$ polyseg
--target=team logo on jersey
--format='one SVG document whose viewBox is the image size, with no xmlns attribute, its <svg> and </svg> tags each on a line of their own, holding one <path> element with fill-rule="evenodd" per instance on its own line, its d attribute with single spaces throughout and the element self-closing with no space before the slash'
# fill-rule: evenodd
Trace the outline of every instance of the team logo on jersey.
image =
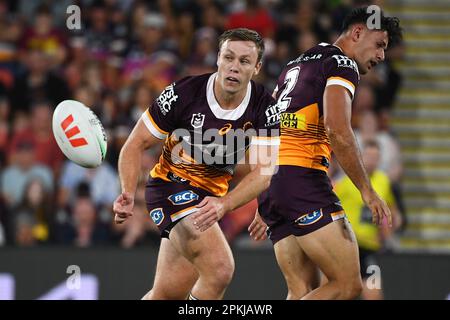
<svg viewBox="0 0 450 320">
<path fill-rule="evenodd" d="M 338 67 L 339 67 L 351 68 L 352 69 L 359 74 L 358 69 L 358 68 L 355 61 L 346 56 L 342 55 L 333 55 L 332 57 L 337 61 Z"/>
<path fill-rule="evenodd" d="M 322 210 L 323 209 L 319 209 L 307 214 L 303 215 L 295 221 L 296 224 L 300 226 L 303 226 L 310 225 L 316 222 L 321 219 L 323 215 Z"/>
<path fill-rule="evenodd" d="M 280 128 L 293 128 L 302 130 L 306 130 L 306 119 L 304 114 L 288 113 L 282 113 L 281 116 Z"/>
<path fill-rule="evenodd" d="M 150 216 L 156 225 L 160 225 L 164 219 L 164 215 L 163 210 L 162 208 L 155 208 L 157 209 L 153 209 L 150 213 Z"/>
<path fill-rule="evenodd" d="M 204 122 L 205 116 L 205 115 L 201 113 L 197 113 L 192 115 L 191 124 L 194 128 L 198 128 L 202 127 Z"/>
<path fill-rule="evenodd" d="M 185 191 L 179 192 L 168 197 L 168 200 L 174 205 L 183 205 L 199 199 L 199 196 L 191 190 L 189 190 Z"/>
<path fill-rule="evenodd" d="M 165 88 L 164 90 L 157 99 L 156 102 L 159 107 L 162 114 L 165 115 L 171 110 L 172 103 L 178 100 L 178 95 L 175 94 L 174 89 L 175 83 L 173 83 Z"/>
</svg>

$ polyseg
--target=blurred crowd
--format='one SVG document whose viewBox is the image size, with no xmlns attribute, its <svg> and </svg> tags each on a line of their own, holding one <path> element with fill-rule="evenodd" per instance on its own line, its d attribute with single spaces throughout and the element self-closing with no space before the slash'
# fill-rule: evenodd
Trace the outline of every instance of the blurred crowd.
<svg viewBox="0 0 450 320">
<path fill-rule="evenodd" d="M 353 7 L 368 1 L 324 0 L 234 0 L 160 0 L 148 1 L 130 0 L 30 1 L 0 0 L 0 245 L 30 246 L 53 244 L 62 244 L 86 247 L 93 245 L 114 244 L 127 248 L 139 245 L 160 243 L 157 229 L 145 211 L 144 187 L 149 171 L 158 159 L 161 146 L 145 152 L 136 200 L 134 217 L 122 226 L 113 225 L 111 204 L 120 191 L 117 169 L 118 155 L 135 122 L 167 85 L 183 76 L 212 72 L 216 69 L 217 38 L 226 28 L 247 27 L 257 31 L 265 38 L 266 48 L 262 71 L 255 80 L 273 90 L 277 78 L 286 63 L 319 42 L 333 42 L 338 36 L 343 17 Z M 401 84 L 401 77 L 395 67 L 403 52 L 401 45 L 388 52 L 386 61 L 362 79 L 354 101 L 353 123 L 360 144 L 375 140 L 380 147 L 379 168 L 387 175 L 394 188 L 401 212 L 400 182 L 402 174 L 401 156 L 397 142 L 390 131 L 389 120 L 396 92 Z M 51 120 L 54 108 L 64 99 L 75 99 L 92 108 L 105 127 L 108 137 L 107 160 L 97 169 L 84 169 L 67 160 L 60 151 L 53 137 Z M 221 225 L 229 241 L 233 242 L 244 234 L 257 206 L 254 201 L 222 219 Z M 69 29 L 66 23 L 69 16 L 65 10 L 75 3 L 81 10 L 81 29 Z M 335 164 L 329 173 L 335 183 L 342 178 L 342 172 Z"/>
</svg>

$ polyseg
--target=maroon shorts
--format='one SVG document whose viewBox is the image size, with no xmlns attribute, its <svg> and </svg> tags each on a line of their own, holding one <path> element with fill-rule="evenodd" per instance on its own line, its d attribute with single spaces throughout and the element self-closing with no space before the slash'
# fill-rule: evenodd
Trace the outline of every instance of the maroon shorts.
<svg viewBox="0 0 450 320">
<path fill-rule="evenodd" d="M 198 210 L 194 207 L 203 200 L 207 196 L 215 196 L 205 190 L 192 186 L 187 183 L 168 182 L 158 178 L 152 178 L 150 177 L 146 185 L 145 196 L 146 203 L 149 214 L 152 219 L 158 227 L 160 231 L 161 237 L 168 238 L 171 229 L 184 217 Z"/>
<path fill-rule="evenodd" d="M 344 218 L 345 214 L 338 198 L 332 190 L 331 183 L 325 171 L 295 166 L 284 166 L 278 166 L 278 171 L 272 178 L 269 188 L 258 197 L 258 207 L 260 215 L 269 227 L 268 232 L 269 237 L 274 244 L 278 241 L 290 235 L 298 236 L 302 236 L 312 232 L 336 220 Z"/>
</svg>

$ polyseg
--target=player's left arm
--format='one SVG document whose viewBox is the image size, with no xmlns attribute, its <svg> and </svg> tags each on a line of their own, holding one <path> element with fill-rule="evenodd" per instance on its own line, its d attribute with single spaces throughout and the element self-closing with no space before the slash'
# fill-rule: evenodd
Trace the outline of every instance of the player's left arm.
<svg viewBox="0 0 450 320">
<path fill-rule="evenodd" d="M 251 144 L 249 152 L 250 173 L 246 174 L 233 190 L 223 197 L 219 198 L 215 197 L 206 197 L 201 203 L 197 205 L 198 211 L 191 216 L 194 224 L 199 231 L 205 231 L 216 222 L 220 220 L 225 214 L 244 205 L 255 198 L 269 186 L 271 178 L 274 172 L 278 151 L 278 146 L 277 142 L 270 142 L 266 144 Z M 277 141 L 278 137 L 269 139 Z"/>
</svg>

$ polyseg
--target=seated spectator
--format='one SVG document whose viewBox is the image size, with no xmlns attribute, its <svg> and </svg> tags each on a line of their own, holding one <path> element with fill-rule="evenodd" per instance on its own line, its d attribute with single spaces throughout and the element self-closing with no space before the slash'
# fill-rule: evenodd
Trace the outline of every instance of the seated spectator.
<svg viewBox="0 0 450 320">
<path fill-rule="evenodd" d="M 10 106 L 8 100 L 4 97 L 0 97 L 0 171 L 4 167 L 6 163 L 6 159 L 9 136 L 11 128 L 9 120 Z"/>
<path fill-rule="evenodd" d="M 74 243 L 77 247 L 88 247 L 95 244 L 103 244 L 108 242 L 108 231 L 98 223 L 98 219 L 96 209 L 90 198 L 86 197 L 82 197 L 77 199 L 74 206 L 72 215 L 75 234 Z"/>
<path fill-rule="evenodd" d="M 88 190 L 80 191 L 85 188 L 80 188 L 79 193 L 74 201 L 71 211 L 63 220 L 59 216 L 54 227 L 55 240 L 60 244 L 71 244 L 83 248 L 90 247 L 94 245 L 99 245 L 108 243 L 110 237 L 108 228 L 101 221 L 96 207 L 88 195 L 89 191 Z"/>
<path fill-rule="evenodd" d="M 396 140 L 387 132 L 378 130 L 378 121 L 373 111 L 367 110 L 360 115 L 358 129 L 354 131 L 358 144 L 362 147 L 366 141 L 376 140 L 380 147 L 380 155 L 379 168 L 387 174 L 391 182 L 399 182 L 402 174 L 402 165 L 400 148 Z"/>
<path fill-rule="evenodd" d="M 53 210 L 52 203 L 53 205 L 53 195 L 47 192 L 41 180 L 37 178 L 33 178 L 28 183 L 26 187 L 23 199 L 12 212 L 15 214 L 11 219 L 15 225 L 16 216 L 17 217 L 27 216 L 33 223 L 32 230 L 33 236 L 36 241 L 43 242 L 49 241 L 50 234 L 50 228 Z"/>
<path fill-rule="evenodd" d="M 17 78 L 11 92 L 11 103 L 14 112 L 19 111 L 29 112 L 33 103 L 41 101 L 49 101 L 51 105 L 55 107 L 60 102 L 71 97 L 65 80 L 55 73 L 50 70 L 50 58 L 40 50 L 35 49 L 26 52 L 25 58 L 26 66 L 26 72 Z"/>
<path fill-rule="evenodd" d="M 64 155 L 60 150 L 55 140 L 52 129 L 52 111 L 51 106 L 47 103 L 43 102 L 33 105 L 31 113 L 31 118 L 32 120 L 29 127 L 13 134 L 10 145 L 10 152 L 13 156 L 18 145 L 24 141 L 31 141 L 34 146 L 34 158 L 37 163 L 44 165 L 52 169 L 55 175 L 58 176 L 64 159 Z M 10 161 L 14 161 L 11 157 Z"/>
<path fill-rule="evenodd" d="M 9 208 L 16 207 L 24 196 L 26 185 L 34 178 L 40 178 L 45 188 L 46 192 L 52 192 L 54 188 L 53 181 L 53 173 L 48 167 L 35 163 L 35 146 L 33 142 L 24 140 L 17 144 L 14 156 L 14 163 L 12 163 L 2 172 L 1 179 L 1 192 Z"/>
<path fill-rule="evenodd" d="M 248 28 L 257 31 L 262 37 L 273 38 L 275 31 L 275 23 L 272 18 L 269 11 L 266 8 L 262 7 L 259 0 L 245 0 L 246 5 L 244 10 L 233 13 L 229 16 L 227 21 L 225 25 L 225 29 L 231 29 L 243 27 L 244 28 Z"/>
<path fill-rule="evenodd" d="M 186 74 L 189 75 L 201 74 L 215 71 L 216 66 L 217 56 L 217 40 L 218 36 L 215 30 L 211 28 L 202 28 L 195 32 L 193 42 L 193 46 L 191 50 L 191 53 L 188 58 Z"/>
<path fill-rule="evenodd" d="M 356 91 L 352 106 L 352 118 L 351 120 L 353 128 L 357 128 L 361 122 L 360 118 L 362 114 L 363 114 L 367 111 L 373 111 L 375 107 L 375 95 L 372 87 L 366 83 L 362 83 L 358 86 L 358 90 Z"/>
<path fill-rule="evenodd" d="M 33 230 L 35 223 L 33 218 L 26 214 L 18 214 L 16 217 L 14 227 L 14 245 L 21 247 L 31 247 L 37 245 L 37 240 L 34 235 Z"/>
<path fill-rule="evenodd" d="M 100 208 L 104 206 L 110 208 L 120 190 L 119 182 L 117 173 L 109 163 L 105 162 L 101 165 L 99 167 L 90 169 L 82 167 L 70 161 L 66 161 L 63 168 L 60 180 L 60 189 L 58 193 L 58 203 L 60 208 L 74 205 L 76 200 L 76 191 L 79 185 L 84 182 L 89 186 L 89 196 L 93 201 L 95 206 Z"/>
<path fill-rule="evenodd" d="M 146 84 L 140 82 L 136 87 L 133 96 L 134 100 L 130 110 L 133 123 L 137 122 L 142 115 L 149 107 L 153 102 L 155 98 L 150 89 Z"/>
<path fill-rule="evenodd" d="M 8 231 L 6 227 L 9 223 L 8 222 L 9 212 L 6 206 L 5 205 L 1 195 L 0 196 L 0 246 L 6 245 L 8 236 Z"/>
<path fill-rule="evenodd" d="M 53 17 L 50 8 L 44 5 L 40 5 L 37 9 L 34 16 L 34 23 L 25 32 L 21 41 L 21 50 L 25 52 L 31 50 L 38 50 L 49 56 L 49 61 L 52 67 L 61 65 L 65 61 L 67 53 L 67 48 L 66 50 L 67 42 L 64 33 L 53 26 Z"/>
</svg>

